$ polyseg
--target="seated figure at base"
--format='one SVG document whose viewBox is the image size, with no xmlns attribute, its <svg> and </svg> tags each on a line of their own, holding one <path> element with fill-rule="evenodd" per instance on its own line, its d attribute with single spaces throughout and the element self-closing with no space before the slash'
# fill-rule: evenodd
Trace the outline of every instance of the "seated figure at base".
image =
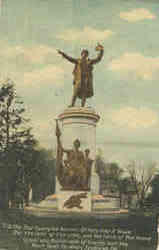
<svg viewBox="0 0 159 250">
<path fill-rule="evenodd" d="M 89 189 L 90 169 L 90 161 L 93 162 L 88 156 L 89 155 L 88 148 L 85 153 L 85 155 L 80 149 L 80 140 L 78 139 L 74 140 L 72 149 L 65 149 L 62 144 L 60 137 L 61 137 L 61 133 L 57 121 L 56 126 L 57 146 L 57 176 L 58 180 L 61 185 L 63 190 L 87 190 Z M 64 160 L 64 153 L 66 157 Z"/>
</svg>

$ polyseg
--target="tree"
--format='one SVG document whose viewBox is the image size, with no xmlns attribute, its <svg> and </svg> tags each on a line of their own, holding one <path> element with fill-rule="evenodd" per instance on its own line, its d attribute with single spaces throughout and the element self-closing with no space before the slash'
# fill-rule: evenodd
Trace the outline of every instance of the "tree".
<svg viewBox="0 0 159 250">
<path fill-rule="evenodd" d="M 99 155 L 98 155 L 96 159 L 96 171 L 99 176 L 100 182 L 100 194 L 102 194 L 104 190 L 108 191 L 108 193 L 117 193 L 119 190 L 120 180 L 122 176 L 123 172 L 123 169 L 120 168 L 117 163 L 106 163 L 103 158 Z"/>
<path fill-rule="evenodd" d="M 147 200 L 151 205 L 156 206 L 158 207 L 159 205 L 159 174 L 157 174 L 159 173 L 155 174 L 151 182 L 151 190 L 152 188 L 150 195 L 149 195 Z"/>
<path fill-rule="evenodd" d="M 10 146 L 25 139 L 29 136 L 30 136 L 30 128 L 24 126 L 26 125 L 26 124 L 29 120 L 25 118 L 24 117 L 23 115 L 25 111 L 22 100 L 16 95 L 14 84 L 10 79 L 7 79 L 6 81 L 2 83 L 0 90 L 0 136 L 1 140 L 0 147 L 2 151 L 4 151 L 9 150 Z"/>
<path fill-rule="evenodd" d="M 39 147 L 37 147 L 34 151 L 33 153 L 31 167 L 32 165 L 31 169 L 32 169 L 30 182 L 32 186 L 33 196 L 33 201 L 38 202 L 43 199 L 47 196 L 54 193 L 55 191 L 55 158 L 51 150 L 49 150 Z"/>
<path fill-rule="evenodd" d="M 105 172 L 106 164 L 103 158 L 99 155 L 96 157 L 95 170 L 96 168 L 96 173 L 98 174 L 99 178 L 99 194 L 102 194 L 103 188 L 104 190 L 105 178 Z"/>
<path fill-rule="evenodd" d="M 29 125 L 29 119 L 25 119 L 25 110 L 22 99 L 17 96 L 14 84 L 9 78 L 0 85 L 0 207 L 7 208 L 9 205 L 9 201 L 13 207 L 25 204 L 28 205 L 29 201 L 29 191 L 32 186 L 33 191 L 34 200 L 40 200 L 49 194 L 54 193 L 55 185 L 55 159 L 53 156 L 51 151 L 40 148 L 31 131 L 31 127 Z"/>
<path fill-rule="evenodd" d="M 0 173 L 1 177 L 0 184 L 1 194 L 3 193 L 5 197 L 1 203 L 1 207 L 8 207 L 9 201 L 10 200 L 13 202 L 15 198 L 16 186 L 16 182 L 20 175 L 19 173 L 21 172 L 21 179 L 24 168 L 24 159 L 29 156 L 25 154 L 28 150 L 28 148 L 32 148 L 35 143 L 35 139 L 31 133 L 31 129 L 28 125 L 29 120 L 24 117 L 25 110 L 23 105 L 23 101 L 17 95 L 15 90 L 14 83 L 10 79 L 6 79 L 5 81 L 1 83 L 0 90 L 0 157 L 1 161 L 0 168 Z"/>
<path fill-rule="evenodd" d="M 129 209 L 130 207 L 132 202 L 132 198 L 135 193 L 134 190 L 134 188 L 131 181 L 130 177 L 123 177 L 119 179 L 118 186 L 119 193 L 120 203 L 120 207 L 122 207 L 124 205 L 125 208 L 125 201 L 126 201 L 126 205 Z M 126 200 L 125 199 L 126 197 Z"/>
<path fill-rule="evenodd" d="M 119 167 L 120 166 L 116 163 L 115 163 L 111 162 L 113 163 L 107 163 L 106 166 L 105 176 L 106 174 L 105 180 L 108 191 L 112 193 L 118 193 L 119 195 L 119 189 L 120 181 L 122 177 L 123 173 L 123 169 Z"/>
<path fill-rule="evenodd" d="M 127 171 L 127 172 L 134 190 L 137 197 L 137 206 L 140 208 L 144 207 L 143 206 L 148 193 L 151 186 L 152 181 L 154 177 L 156 170 L 156 164 L 154 163 L 152 163 L 146 166 L 146 165 L 141 162 L 137 161 L 133 161 L 126 167 Z"/>
</svg>

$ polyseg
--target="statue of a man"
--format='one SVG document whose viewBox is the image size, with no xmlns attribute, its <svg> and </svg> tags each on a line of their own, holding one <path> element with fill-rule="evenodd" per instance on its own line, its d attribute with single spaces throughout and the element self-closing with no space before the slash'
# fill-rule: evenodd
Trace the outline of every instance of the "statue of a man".
<svg viewBox="0 0 159 250">
<path fill-rule="evenodd" d="M 97 57 L 93 59 L 88 58 L 89 54 L 88 50 L 83 49 L 81 53 L 81 58 L 77 59 L 71 57 L 67 55 L 63 52 L 59 50 L 58 51 L 59 55 L 60 54 L 66 59 L 70 62 L 75 64 L 74 70 L 73 71 L 74 79 L 73 83 L 74 87 L 73 92 L 72 101 L 70 106 L 73 107 L 75 104 L 77 97 L 81 99 L 81 106 L 84 107 L 85 105 L 86 99 L 91 97 L 94 95 L 93 88 L 93 73 L 92 75 L 93 69 L 93 65 L 97 63 L 102 59 L 104 52 L 104 48 L 102 45 L 98 44 L 96 47 L 96 51 L 99 51 L 99 53 Z"/>
</svg>

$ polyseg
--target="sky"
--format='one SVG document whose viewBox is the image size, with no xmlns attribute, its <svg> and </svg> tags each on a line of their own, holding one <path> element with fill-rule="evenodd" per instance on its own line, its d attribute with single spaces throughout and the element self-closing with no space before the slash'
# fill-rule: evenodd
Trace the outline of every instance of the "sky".
<svg viewBox="0 0 159 250">
<path fill-rule="evenodd" d="M 54 118 L 66 108 L 70 102 L 72 94 L 72 75 L 73 65 L 66 61 L 57 53 L 57 48 L 78 59 L 83 48 L 89 49 L 91 59 L 96 56 L 95 47 L 99 41 L 104 47 L 105 51 L 103 60 L 94 67 L 94 85 L 95 93 L 94 97 L 88 100 L 87 105 L 94 107 L 101 117 L 97 130 L 97 147 L 103 151 L 107 159 L 123 161 L 129 158 L 138 158 L 159 160 L 158 152 L 159 144 L 159 37 L 158 29 L 159 25 L 159 2 L 154 0 L 114 0 L 110 1 L 102 0 L 95 1 L 89 0 L 13 0 L 1 0 L 0 21 L 0 78 L 10 77 L 16 84 L 17 93 L 23 98 L 27 110 L 27 114 L 31 119 L 31 123 L 35 135 L 43 146 L 53 148 L 55 144 L 55 137 L 54 133 L 55 125 Z"/>
</svg>

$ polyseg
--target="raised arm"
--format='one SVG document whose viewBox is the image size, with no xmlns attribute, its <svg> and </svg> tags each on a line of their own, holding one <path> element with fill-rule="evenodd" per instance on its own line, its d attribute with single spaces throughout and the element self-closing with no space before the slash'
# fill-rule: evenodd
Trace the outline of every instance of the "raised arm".
<svg viewBox="0 0 159 250">
<path fill-rule="evenodd" d="M 61 132 L 58 124 L 58 120 L 56 120 L 56 131 L 57 143 L 57 147 L 63 151 L 63 152 L 67 153 L 71 151 L 70 149 L 64 149 L 60 138 L 61 136 Z"/>
<path fill-rule="evenodd" d="M 101 61 L 102 58 L 104 53 L 104 47 L 100 44 L 98 43 L 95 49 L 95 50 L 99 52 L 96 58 L 95 58 L 91 60 L 91 64 L 95 64 Z"/>
<path fill-rule="evenodd" d="M 58 51 L 59 55 L 60 54 L 66 59 L 70 62 L 73 63 L 77 63 L 77 59 L 73 58 L 69 56 L 63 52 L 59 50 Z"/>
<path fill-rule="evenodd" d="M 96 58 L 92 59 L 91 60 L 91 64 L 95 64 L 101 61 L 102 58 L 104 54 L 104 49 L 100 50 L 100 51 L 97 56 Z"/>
<path fill-rule="evenodd" d="M 60 148 L 64 153 L 68 153 L 72 150 L 71 149 L 67 149 L 63 148 L 63 146 L 59 135 L 56 134 L 57 138 L 57 144 L 58 148 Z"/>
</svg>

